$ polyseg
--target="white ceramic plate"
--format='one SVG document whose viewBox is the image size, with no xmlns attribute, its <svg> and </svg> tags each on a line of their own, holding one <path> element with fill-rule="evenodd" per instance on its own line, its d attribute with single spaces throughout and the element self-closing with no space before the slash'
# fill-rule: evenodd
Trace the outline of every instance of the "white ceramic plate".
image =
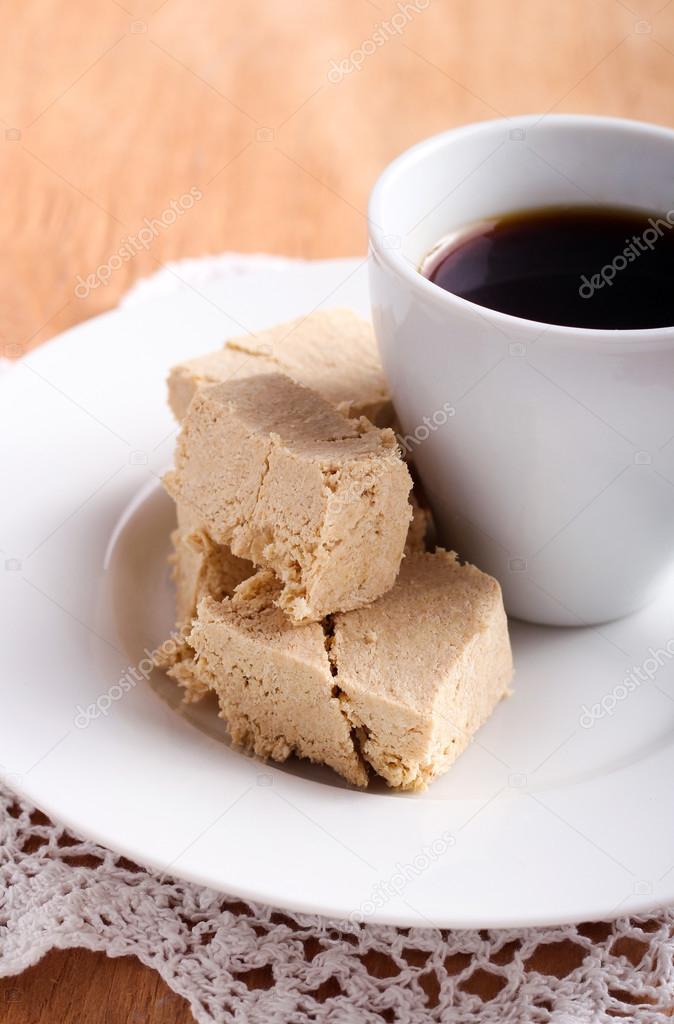
<svg viewBox="0 0 674 1024">
<path fill-rule="evenodd" d="M 269 264 L 252 259 L 237 275 L 177 288 L 175 275 L 165 275 L 150 297 L 70 330 L 0 378 L 1 477 L 0 532 L 1 641 L 0 770 L 8 784 L 72 828 L 144 864 L 250 899 L 299 910 L 404 925 L 455 927 L 516 926 L 615 916 L 674 902 L 674 584 L 657 604 L 635 618 L 597 629 L 559 630 L 512 624 L 517 672 L 514 697 L 503 703 L 453 769 L 421 795 L 353 791 L 328 771 L 297 762 L 281 767 L 267 765 L 231 750 L 212 706 L 181 711 L 174 687 L 162 677 L 143 679 L 143 650 L 161 642 L 172 626 L 172 596 L 165 562 L 173 512 L 156 479 L 170 461 L 175 428 L 165 405 L 164 375 L 174 361 L 219 345 L 223 338 L 325 305 L 346 304 L 367 312 L 366 271 L 359 261 Z M 129 667 L 141 665 L 136 685 L 129 684 Z"/>
</svg>

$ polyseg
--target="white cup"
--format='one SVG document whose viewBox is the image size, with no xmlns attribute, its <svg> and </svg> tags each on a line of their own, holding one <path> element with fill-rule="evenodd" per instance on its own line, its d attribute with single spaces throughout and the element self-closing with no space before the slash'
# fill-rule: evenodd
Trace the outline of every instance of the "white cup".
<svg viewBox="0 0 674 1024">
<path fill-rule="evenodd" d="M 501 581 L 508 613 L 536 623 L 571 625 L 605 622 L 640 609 L 658 595 L 674 565 L 674 328 L 620 331 L 551 326 L 487 309 L 440 289 L 417 269 L 439 240 L 462 227 L 494 215 L 559 204 L 625 207 L 644 211 L 644 231 L 654 210 L 674 217 L 674 131 L 642 123 L 588 116 L 546 115 L 478 123 L 450 131 L 420 143 L 397 158 L 378 179 L 370 200 L 370 281 L 374 325 L 400 423 L 403 445 L 412 455 L 433 508 L 442 542 Z M 619 288 L 619 269 L 613 281 L 602 286 Z M 588 267 L 588 279 L 603 268 Z"/>
</svg>

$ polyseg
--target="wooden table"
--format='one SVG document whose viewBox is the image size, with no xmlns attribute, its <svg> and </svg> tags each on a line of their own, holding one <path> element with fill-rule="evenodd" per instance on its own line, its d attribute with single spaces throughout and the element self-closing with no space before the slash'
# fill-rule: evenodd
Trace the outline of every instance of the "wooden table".
<svg viewBox="0 0 674 1024">
<path fill-rule="evenodd" d="M 14 358 L 64 328 L 113 306 L 135 278 L 151 273 L 168 260 L 227 250 L 262 251 L 309 257 L 361 254 L 366 248 L 366 197 L 377 174 L 394 155 L 422 137 L 463 122 L 525 112 L 576 111 L 628 116 L 668 124 L 674 120 L 674 3 L 656 0 L 411 0 L 403 27 L 371 52 L 375 29 L 403 7 L 389 0 L 199 0 L 102 0 L 94 6 L 78 0 L 35 0 L 15 8 L 0 71 L 0 155 L 3 189 L 0 229 L 3 271 L 0 275 L 0 353 Z M 127 1023 L 132 1006 L 145 1024 L 191 1021 L 186 1004 L 137 961 L 75 951 L 52 954 L 23 976 L 0 983 L 0 1019 L 6 1024 Z M 195 187 L 203 196 L 169 226 L 156 228 L 149 246 L 112 269 L 108 283 L 89 290 L 85 280 L 100 266 L 109 266 L 121 246 Z"/>
</svg>

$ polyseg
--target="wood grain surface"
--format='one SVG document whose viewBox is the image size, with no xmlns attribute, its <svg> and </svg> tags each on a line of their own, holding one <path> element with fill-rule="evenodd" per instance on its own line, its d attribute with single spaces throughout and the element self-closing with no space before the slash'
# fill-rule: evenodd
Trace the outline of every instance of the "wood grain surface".
<svg viewBox="0 0 674 1024">
<path fill-rule="evenodd" d="M 261 251 L 308 257 L 355 255 L 366 250 L 366 199 L 376 175 L 395 154 L 424 136 L 466 121 L 530 112 L 573 111 L 628 116 L 670 125 L 674 119 L 674 3 L 658 0 L 420 0 L 406 6 L 406 24 L 381 45 L 370 45 L 379 27 L 405 6 L 392 0 L 163 0 L 34 0 L 22 3 L 5 4 L 4 58 L 0 63 L 0 158 L 2 189 L 0 301 L 0 353 L 14 358 L 64 328 L 113 306 L 132 281 L 175 259 L 226 250 Z M 148 969 L 131 959 L 109 960 L 86 951 L 54 952 L 22 976 L 0 982 L 0 1019 L 5 1024 L 129 1024 L 166 1024 L 191 1020 L 188 1008 Z M 194 188 L 202 197 L 173 217 L 162 216 Z M 85 282 L 100 266 L 110 281 L 92 289 Z M 549 969 L 565 971 L 563 949 Z M 145 226 L 146 249 L 134 243 Z"/>
</svg>

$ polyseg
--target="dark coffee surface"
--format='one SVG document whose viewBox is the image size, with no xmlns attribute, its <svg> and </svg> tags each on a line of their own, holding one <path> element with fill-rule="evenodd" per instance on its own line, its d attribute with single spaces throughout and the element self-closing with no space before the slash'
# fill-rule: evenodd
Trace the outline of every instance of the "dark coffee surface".
<svg viewBox="0 0 674 1024">
<path fill-rule="evenodd" d="M 614 208 L 569 207 L 522 211 L 468 229 L 433 258 L 429 279 L 444 289 L 477 304 L 526 319 L 567 326 L 608 329 L 654 328 L 674 325 L 674 212 L 667 215 Z"/>
</svg>

